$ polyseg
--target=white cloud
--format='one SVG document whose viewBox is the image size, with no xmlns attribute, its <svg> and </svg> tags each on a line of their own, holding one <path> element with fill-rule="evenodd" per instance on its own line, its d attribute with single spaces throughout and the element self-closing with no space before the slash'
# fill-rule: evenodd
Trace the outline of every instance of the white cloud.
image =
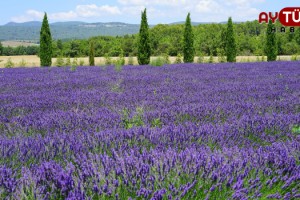
<svg viewBox="0 0 300 200">
<path fill-rule="evenodd" d="M 76 13 L 73 11 L 68 11 L 70 12 L 65 12 L 53 13 L 49 15 L 49 19 L 54 20 L 68 20 L 76 18 L 78 16 L 77 13 Z"/>
<path fill-rule="evenodd" d="M 17 22 L 24 22 L 28 21 L 41 20 L 43 18 L 44 14 L 45 13 L 34 10 L 27 10 L 25 15 L 18 16 L 14 17 L 11 18 L 12 21 Z"/>
<path fill-rule="evenodd" d="M 118 7 L 114 6 L 105 5 L 101 6 L 98 6 L 94 4 L 91 4 L 87 5 L 77 5 L 74 11 L 61 12 L 55 13 L 49 13 L 47 17 L 51 20 L 59 20 L 63 21 L 66 20 L 70 20 L 80 18 L 85 18 L 101 16 L 106 15 L 118 15 L 122 14 L 121 10 Z M 44 15 L 44 12 L 42 12 L 34 10 L 27 10 L 25 14 L 20 16 L 12 17 L 11 20 L 15 22 L 23 22 L 37 20 L 42 20 Z"/>
<path fill-rule="evenodd" d="M 225 0 L 227 1 L 221 0 L 117 0 L 117 4 L 113 6 L 111 5 L 84 4 L 78 5 L 72 10 L 64 12 L 48 13 L 48 18 L 55 21 L 74 20 L 74 19 L 86 21 L 86 19 L 91 19 L 95 20 L 99 16 L 99 21 L 110 20 L 117 20 L 130 23 L 133 21 L 125 21 L 130 19 L 134 21 L 134 23 L 139 23 L 141 11 L 147 8 L 147 15 L 150 23 L 166 23 L 184 20 L 188 12 L 191 12 L 192 21 L 204 22 L 215 22 L 226 21 L 230 15 L 234 21 L 240 21 L 257 19 L 260 11 L 256 8 L 258 4 L 265 2 L 267 0 Z M 33 10 L 29 10 L 23 15 L 11 18 L 12 21 L 19 22 L 37 20 L 41 20 L 44 14 L 43 12 Z"/>
<path fill-rule="evenodd" d="M 167 6 L 172 7 L 185 4 L 189 1 L 187 0 L 118 0 L 118 2 L 122 5 L 141 5 L 146 6 L 150 5 L 155 6 Z"/>
<path fill-rule="evenodd" d="M 200 13 L 213 13 L 220 12 L 221 9 L 221 5 L 216 2 L 217 1 L 209 0 L 200 0 L 196 5 L 196 11 Z"/>
<path fill-rule="evenodd" d="M 78 15 L 78 16 L 87 18 L 88 17 L 100 16 L 106 14 L 114 15 L 118 15 L 122 13 L 121 12 L 119 8 L 115 6 L 104 5 L 102 6 L 98 6 L 94 4 L 89 4 L 91 5 L 78 5 L 76 8 L 76 12 Z"/>
</svg>

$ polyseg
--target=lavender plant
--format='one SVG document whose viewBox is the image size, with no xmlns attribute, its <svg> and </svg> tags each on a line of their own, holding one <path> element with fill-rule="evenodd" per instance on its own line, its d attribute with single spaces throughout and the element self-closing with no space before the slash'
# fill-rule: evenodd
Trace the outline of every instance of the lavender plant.
<svg viewBox="0 0 300 200">
<path fill-rule="evenodd" d="M 75 72 L 61 68 L 13 68 L 3 69 L 0 76 L 0 199 L 298 199 L 300 195 L 300 136 L 299 132 L 300 120 L 300 74 L 299 61 L 287 62 L 268 63 L 176 64 L 157 68 L 146 66 L 124 66 L 122 71 L 116 72 L 112 65 L 106 68 L 94 67 L 78 67 Z M 117 82 L 119 90 L 111 89 Z"/>
</svg>

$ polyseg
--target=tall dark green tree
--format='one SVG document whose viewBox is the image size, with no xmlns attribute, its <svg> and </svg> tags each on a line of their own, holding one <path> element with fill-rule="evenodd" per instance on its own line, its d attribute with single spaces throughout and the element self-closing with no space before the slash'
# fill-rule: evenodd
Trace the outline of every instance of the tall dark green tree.
<svg viewBox="0 0 300 200">
<path fill-rule="evenodd" d="M 150 45 L 149 32 L 149 28 L 147 20 L 146 9 L 142 12 L 141 21 L 141 22 L 139 34 L 138 53 L 138 63 L 141 65 L 145 65 L 150 63 L 151 49 Z"/>
<path fill-rule="evenodd" d="M 268 26 L 267 29 L 267 34 L 266 41 L 265 52 L 267 56 L 267 61 L 276 61 L 277 55 L 277 48 L 276 39 L 275 26 L 272 21 L 273 20 L 269 20 Z"/>
<path fill-rule="evenodd" d="M 0 40 L 0 57 L 3 53 L 3 46 Z"/>
<path fill-rule="evenodd" d="M 51 33 L 47 17 L 47 14 L 45 13 L 41 29 L 40 34 L 40 62 L 42 67 L 49 66 L 51 66 L 52 62 L 51 60 L 52 58 L 52 40 Z"/>
<path fill-rule="evenodd" d="M 298 27 L 295 32 L 295 39 L 298 45 L 300 45 L 300 27 Z"/>
<path fill-rule="evenodd" d="M 184 33 L 184 40 L 183 55 L 183 59 L 185 63 L 192 63 L 194 60 L 195 51 L 194 46 L 194 36 L 192 28 L 191 20 L 190 15 L 190 13 L 189 12 L 186 18 Z"/>
<path fill-rule="evenodd" d="M 95 55 L 94 42 L 92 41 L 91 40 L 90 45 L 89 58 L 89 62 L 90 66 L 95 66 L 95 58 L 94 60 Z"/>
<path fill-rule="evenodd" d="M 225 49 L 227 58 L 227 62 L 236 62 L 237 50 L 235 39 L 235 36 L 233 26 L 232 18 L 230 17 L 229 17 L 227 25 L 227 28 L 225 41 Z"/>
</svg>

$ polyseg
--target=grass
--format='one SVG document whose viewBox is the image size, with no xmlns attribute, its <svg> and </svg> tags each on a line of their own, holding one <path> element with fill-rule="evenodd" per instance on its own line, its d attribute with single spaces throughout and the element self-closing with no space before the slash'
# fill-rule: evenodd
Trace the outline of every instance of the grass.
<svg viewBox="0 0 300 200">
<path fill-rule="evenodd" d="M 26 65 L 21 67 L 40 67 L 40 60 L 38 56 L 33 56 L 23 55 L 21 56 L 0 56 L 0 68 L 4 68 L 4 66 L 8 59 L 10 58 L 13 63 L 17 63 L 15 67 L 20 67 L 20 63 L 26 63 Z M 237 58 L 237 62 L 257 62 L 257 59 L 260 63 L 263 58 L 262 56 L 238 56 Z M 135 57 L 125 57 L 125 65 L 129 64 L 132 65 L 138 65 L 137 58 Z M 106 60 L 105 57 L 95 57 L 95 61 L 96 65 L 105 65 Z M 89 57 L 80 57 L 82 58 L 76 58 L 81 62 L 77 63 L 81 66 L 82 64 L 88 65 L 89 61 Z M 278 60 L 285 61 L 291 61 L 293 56 L 278 56 Z M 201 56 L 201 61 L 203 58 L 203 62 L 209 62 L 209 56 Z M 172 57 L 169 57 L 169 62 L 174 64 L 176 60 L 176 56 Z M 52 60 L 53 66 L 57 63 L 57 58 L 53 58 Z M 119 57 L 111 57 L 111 62 L 118 60 Z M 216 63 L 218 62 L 218 57 L 216 56 L 214 57 L 213 58 L 213 62 Z M 194 63 L 198 63 L 198 57 L 194 57 Z M 152 57 L 151 57 L 151 59 L 155 60 L 156 59 L 160 57 Z M 73 58 L 71 58 L 70 60 L 71 64 L 73 62 Z M 265 61 L 266 57 L 264 57 Z"/>
</svg>

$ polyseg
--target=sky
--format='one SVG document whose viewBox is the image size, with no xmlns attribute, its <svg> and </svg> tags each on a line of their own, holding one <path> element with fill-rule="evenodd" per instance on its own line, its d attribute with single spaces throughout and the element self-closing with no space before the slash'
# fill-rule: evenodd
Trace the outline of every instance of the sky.
<svg viewBox="0 0 300 200">
<path fill-rule="evenodd" d="M 45 11 L 47 13 L 50 23 L 55 22 L 72 21 L 95 22 L 121 22 L 139 24 L 141 12 L 144 8 L 147 8 L 148 24 L 170 23 L 181 21 L 185 21 L 187 13 L 191 12 L 191 18 L 193 22 L 222 22 L 227 21 L 228 17 L 232 17 L 234 21 L 245 21 L 258 19 L 259 12 L 278 12 L 285 7 L 300 7 L 300 0 L 109 0 L 21 0 L 1 0 L 0 5 L 1 9 L 0 16 L 0 26 L 10 22 L 41 21 Z"/>
</svg>

